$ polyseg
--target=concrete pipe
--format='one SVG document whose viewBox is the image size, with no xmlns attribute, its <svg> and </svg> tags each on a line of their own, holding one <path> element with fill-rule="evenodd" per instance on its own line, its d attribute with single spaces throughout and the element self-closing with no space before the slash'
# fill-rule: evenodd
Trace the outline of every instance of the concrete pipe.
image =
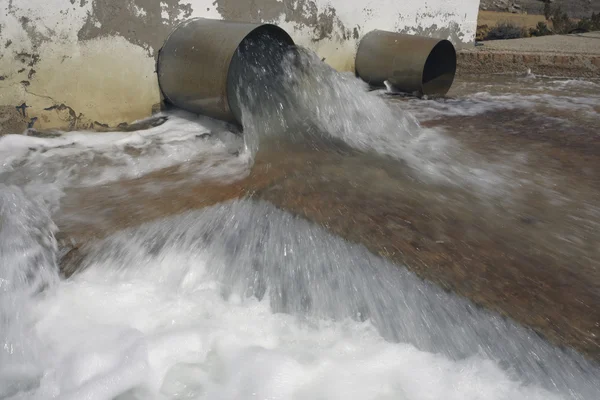
<svg viewBox="0 0 600 400">
<path fill-rule="evenodd" d="M 378 30 L 374 30 L 365 35 L 359 45 L 355 63 L 356 75 L 372 86 L 383 86 L 386 80 L 398 91 L 423 95 L 445 95 L 452 85 L 456 72 L 457 60 L 455 48 L 449 40 L 443 40 Z"/>
<path fill-rule="evenodd" d="M 284 49 L 294 45 L 292 38 L 282 29 L 274 25 L 246 23 L 197 18 L 183 22 L 169 35 L 159 53 L 157 67 L 159 85 L 166 101 L 181 109 L 234 123 L 241 124 L 241 112 L 236 93 L 237 85 L 245 80 L 244 74 L 251 70 L 241 65 L 251 59 L 259 63 L 276 63 L 282 52 L 273 53 L 270 48 Z"/>
</svg>

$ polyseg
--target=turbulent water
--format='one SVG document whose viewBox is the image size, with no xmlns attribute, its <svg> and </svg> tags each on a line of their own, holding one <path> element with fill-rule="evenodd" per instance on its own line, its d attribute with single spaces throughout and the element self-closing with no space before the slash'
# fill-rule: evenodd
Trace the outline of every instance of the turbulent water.
<svg viewBox="0 0 600 400">
<path fill-rule="evenodd" d="M 480 161 L 461 148 L 449 137 L 421 126 L 413 114 L 390 106 L 383 98 L 366 95 L 367 85 L 350 73 L 341 74 L 319 60 L 314 53 L 301 49 L 278 55 L 278 51 L 272 48 L 265 49 L 263 42 L 259 43 L 247 51 L 244 65 L 246 70 L 239 85 L 238 96 L 242 105 L 244 132 L 251 138 L 251 143 L 259 142 L 257 138 L 275 138 L 283 136 L 285 141 L 304 141 L 308 137 L 314 142 L 326 141 L 342 143 L 355 149 L 372 152 L 402 161 L 410 167 L 416 178 L 436 183 L 468 185 L 489 191 L 506 182 L 497 176 L 489 163 L 483 166 Z M 257 54 L 274 53 L 269 59 L 283 59 L 280 64 L 265 63 Z M 460 152 L 462 162 L 457 163 Z"/>
<path fill-rule="evenodd" d="M 412 273 L 328 232 L 323 228 L 259 200 L 238 199 L 130 228 L 92 243 L 80 264 L 80 271 L 66 280 L 59 272 L 56 216 L 61 214 L 61 200 L 70 188 L 92 188 L 166 169 L 186 177 L 187 182 L 239 180 L 247 176 L 258 151 L 267 142 L 277 150 L 276 136 L 320 150 L 348 147 L 405 162 L 416 179 L 470 187 L 484 194 L 507 183 L 511 171 L 476 158 L 439 130 L 422 127 L 415 117 L 368 89 L 352 76 L 338 74 L 307 53 L 299 52 L 284 59 L 282 80 L 265 81 L 259 72 L 250 92 L 240 93 L 244 122 L 244 136 L 221 123 L 181 113 L 166 114 L 163 125 L 132 133 L 66 133 L 54 138 L 12 135 L 0 138 L 0 367 L 0 398 L 15 399 L 248 399 L 600 399 L 600 369 L 576 353 L 554 347 L 526 329 L 416 278 Z M 477 94 L 463 100 L 404 102 L 421 120 L 519 105 L 495 95 Z M 588 118 L 597 118 L 599 99 L 589 96 Z M 147 191 L 176 190 L 171 187 L 147 185 Z M 562 100 L 557 96 L 547 98 L 549 103 Z"/>
</svg>

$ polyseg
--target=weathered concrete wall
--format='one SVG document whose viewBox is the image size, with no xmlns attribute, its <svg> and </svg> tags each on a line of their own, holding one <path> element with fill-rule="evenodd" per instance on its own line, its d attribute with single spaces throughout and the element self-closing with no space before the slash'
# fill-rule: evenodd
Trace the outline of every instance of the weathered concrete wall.
<svg viewBox="0 0 600 400">
<path fill-rule="evenodd" d="M 166 36 L 183 19 L 199 17 L 276 23 L 288 31 L 297 43 L 311 48 L 334 67 L 343 70 L 351 70 L 359 39 L 370 30 L 380 29 L 448 38 L 459 46 L 474 39 L 479 0 L 164 0 L 0 0 L 0 134 L 20 132 L 28 126 L 40 129 L 82 129 L 115 126 L 148 116 L 161 101 L 155 73 L 155 57 Z"/>
</svg>

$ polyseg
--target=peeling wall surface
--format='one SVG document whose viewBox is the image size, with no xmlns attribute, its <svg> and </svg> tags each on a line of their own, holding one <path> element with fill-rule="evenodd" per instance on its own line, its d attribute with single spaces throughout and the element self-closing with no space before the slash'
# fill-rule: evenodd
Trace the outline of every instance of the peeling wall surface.
<svg viewBox="0 0 600 400">
<path fill-rule="evenodd" d="M 299 45 L 309 47 L 328 63 L 339 70 L 352 70 L 359 39 L 373 28 L 449 39 L 457 46 L 474 41 L 479 0 L 165 0 L 0 0 L 0 134 L 19 133 L 28 127 L 39 129 L 95 129 L 113 127 L 149 116 L 159 106 L 161 99 L 155 72 L 155 60 L 159 49 L 167 36 L 177 24 L 188 18 L 197 17 L 243 21 L 275 23 L 285 29 Z"/>
</svg>

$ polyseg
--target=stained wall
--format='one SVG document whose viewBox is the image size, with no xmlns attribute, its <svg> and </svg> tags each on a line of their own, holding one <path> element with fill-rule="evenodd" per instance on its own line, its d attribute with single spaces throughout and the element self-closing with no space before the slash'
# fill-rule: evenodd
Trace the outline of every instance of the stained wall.
<svg viewBox="0 0 600 400">
<path fill-rule="evenodd" d="M 479 0 L 166 0 L 0 0 L 0 134 L 19 133 L 28 127 L 39 129 L 101 129 L 131 122 L 148 116 L 158 108 L 161 100 L 155 72 L 155 58 L 166 36 L 179 23 L 187 18 L 198 17 L 276 23 L 285 29 L 298 44 L 309 47 L 328 63 L 339 70 L 352 70 L 354 57 L 360 38 L 370 30 L 379 29 L 418 34 L 449 39 L 459 47 L 474 40 Z"/>
</svg>

